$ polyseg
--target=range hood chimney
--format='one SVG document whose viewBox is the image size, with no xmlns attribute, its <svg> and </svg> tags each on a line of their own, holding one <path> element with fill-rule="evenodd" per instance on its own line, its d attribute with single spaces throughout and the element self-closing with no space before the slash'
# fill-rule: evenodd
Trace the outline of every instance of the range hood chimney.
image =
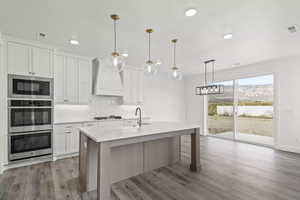
<svg viewBox="0 0 300 200">
<path fill-rule="evenodd" d="M 111 62 L 107 59 L 105 59 L 95 58 L 92 63 L 93 67 L 93 94 L 95 95 L 108 96 L 123 96 L 123 87 L 121 79 L 121 74 L 118 69 L 112 66 Z"/>
</svg>

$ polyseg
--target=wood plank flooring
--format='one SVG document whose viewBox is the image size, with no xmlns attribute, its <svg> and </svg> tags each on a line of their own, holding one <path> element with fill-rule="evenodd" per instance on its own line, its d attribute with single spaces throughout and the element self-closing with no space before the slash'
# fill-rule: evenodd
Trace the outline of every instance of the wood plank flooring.
<svg viewBox="0 0 300 200">
<path fill-rule="evenodd" d="M 188 137 L 184 137 L 182 141 L 182 162 L 173 166 L 161 168 L 117 183 L 112 185 L 112 200 L 249 200 L 300 200 L 300 155 L 289 153 L 276 151 L 268 148 L 213 138 L 201 137 L 201 155 L 202 169 L 200 173 L 193 173 L 188 170 L 190 145 Z M 78 171 L 78 158 L 71 158 L 54 162 L 50 162 L 9 170 L 0 176 L 0 200 L 89 200 L 96 199 L 96 193 L 94 192 L 83 194 L 79 194 Z"/>
</svg>

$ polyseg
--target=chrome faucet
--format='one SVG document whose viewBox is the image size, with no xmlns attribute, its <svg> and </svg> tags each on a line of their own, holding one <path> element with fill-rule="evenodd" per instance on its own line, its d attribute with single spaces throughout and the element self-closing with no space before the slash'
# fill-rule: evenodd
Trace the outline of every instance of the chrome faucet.
<svg viewBox="0 0 300 200">
<path fill-rule="evenodd" d="M 142 124 L 142 118 L 141 117 L 142 113 L 141 115 L 142 112 L 140 107 L 137 107 L 135 112 L 135 116 L 137 116 L 139 110 L 139 117 L 137 122 L 139 126 L 140 128 Z"/>
</svg>

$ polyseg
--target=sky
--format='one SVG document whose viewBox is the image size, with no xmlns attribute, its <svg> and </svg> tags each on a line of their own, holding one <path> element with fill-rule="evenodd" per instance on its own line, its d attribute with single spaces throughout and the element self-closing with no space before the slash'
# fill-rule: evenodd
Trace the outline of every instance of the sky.
<svg viewBox="0 0 300 200">
<path fill-rule="evenodd" d="M 239 79 L 238 82 L 239 85 L 264 85 L 273 84 L 273 75 L 268 75 L 266 76 L 260 76 L 251 78 Z M 225 81 L 227 82 L 222 82 L 218 84 L 228 85 L 232 85 L 233 83 L 233 81 Z"/>
</svg>

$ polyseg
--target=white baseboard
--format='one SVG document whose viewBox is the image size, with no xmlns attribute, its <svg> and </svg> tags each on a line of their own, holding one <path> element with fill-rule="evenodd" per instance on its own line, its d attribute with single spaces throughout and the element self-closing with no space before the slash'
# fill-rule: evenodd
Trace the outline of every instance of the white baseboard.
<svg viewBox="0 0 300 200">
<path fill-rule="evenodd" d="M 73 153 L 59 155 L 55 155 L 53 158 L 53 162 L 54 161 L 67 158 L 74 157 L 78 156 L 80 154 L 77 152 Z"/>
<path fill-rule="evenodd" d="M 41 163 L 46 162 L 52 161 L 52 157 L 47 157 L 49 158 L 43 158 L 35 160 L 31 159 L 33 160 L 19 161 L 15 161 L 17 162 L 7 164 L 3 166 L 3 172 L 9 169 L 11 169 L 21 167 L 28 166 Z"/>
<path fill-rule="evenodd" d="M 300 155 L 300 148 L 298 147 L 289 146 L 285 145 L 277 144 L 276 147 L 276 149 L 280 150 L 294 153 L 299 153 Z"/>
<path fill-rule="evenodd" d="M 36 160 L 18 161 L 14 163 L 10 163 L 5 165 L 4 164 L 2 168 L 0 165 L 0 174 L 4 173 L 5 170 L 21 167 L 28 166 L 45 162 L 50 162 L 58 160 L 67 158 L 74 157 L 78 156 L 80 154 L 77 152 L 73 153 L 71 153 L 67 154 L 54 156 L 49 158 L 43 158 Z"/>
</svg>

